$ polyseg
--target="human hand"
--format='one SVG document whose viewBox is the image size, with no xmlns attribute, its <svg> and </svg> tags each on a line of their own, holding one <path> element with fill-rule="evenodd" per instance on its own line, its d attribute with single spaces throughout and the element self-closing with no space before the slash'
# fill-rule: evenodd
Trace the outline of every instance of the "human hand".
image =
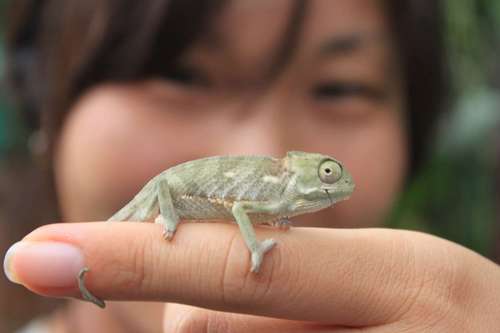
<svg viewBox="0 0 500 333">
<path fill-rule="evenodd" d="M 279 244 L 266 255 L 260 273 L 249 273 L 249 255 L 236 225 L 205 223 L 183 223 L 172 242 L 163 240 L 161 226 L 148 223 L 97 223 L 56 224 L 43 226 L 28 235 L 9 252 L 4 267 L 10 278 L 39 294 L 56 297 L 67 296 L 80 297 L 75 277 L 82 267 L 88 266 L 91 270 L 86 277 L 87 287 L 96 295 L 107 300 L 146 300 L 186 304 L 168 304 L 165 311 L 164 330 L 170 332 L 348 332 L 363 330 L 369 332 L 419 332 L 423 331 L 454 332 L 497 332 L 500 328 L 500 270 L 497 265 L 463 247 L 436 237 L 416 232 L 384 229 L 341 229 L 293 228 L 287 232 L 257 227 L 259 240 L 272 235 Z"/>
</svg>

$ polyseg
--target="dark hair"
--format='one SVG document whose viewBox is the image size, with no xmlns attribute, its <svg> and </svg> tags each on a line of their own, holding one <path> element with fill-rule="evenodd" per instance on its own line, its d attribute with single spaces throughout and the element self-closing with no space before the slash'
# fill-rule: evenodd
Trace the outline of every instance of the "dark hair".
<svg viewBox="0 0 500 333">
<path fill-rule="evenodd" d="M 161 0 L 142 2 L 131 0 L 86 0 L 51 1 L 21 0 L 13 3 L 9 17 L 7 36 L 7 63 L 8 77 L 14 90 L 20 97 L 19 101 L 27 117 L 28 123 L 35 127 L 42 126 L 49 136 L 49 143 L 53 143 L 64 120 L 66 111 L 75 98 L 88 88 L 96 84 L 107 81 L 128 81 L 142 78 L 158 70 L 168 67 L 195 38 L 221 3 L 217 0 L 189 0 L 177 1 Z"/>
<path fill-rule="evenodd" d="M 447 110 L 449 94 L 449 76 L 446 59 L 445 38 L 444 24 L 445 20 L 441 1 L 405 0 L 407 1 L 390 0 L 389 5 L 390 17 L 393 25 L 393 29 L 400 52 L 400 59 L 402 63 L 403 76 L 405 83 L 408 112 L 408 123 L 410 155 L 410 174 L 414 175 L 425 159 L 430 147 L 430 143 L 435 139 L 435 133 L 438 117 Z"/>
</svg>

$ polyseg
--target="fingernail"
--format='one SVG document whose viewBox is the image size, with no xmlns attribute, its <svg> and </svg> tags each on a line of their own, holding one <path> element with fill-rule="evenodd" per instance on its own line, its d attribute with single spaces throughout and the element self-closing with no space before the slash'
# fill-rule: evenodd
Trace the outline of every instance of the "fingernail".
<svg viewBox="0 0 500 333">
<path fill-rule="evenodd" d="M 21 246 L 21 242 L 17 242 L 10 247 L 6 253 L 4 258 L 3 267 L 7 278 L 12 282 L 16 283 L 20 283 L 18 278 L 15 273 L 12 269 L 12 264 L 11 266 L 13 256 L 17 249 Z"/>
<path fill-rule="evenodd" d="M 29 286 L 35 286 L 49 288 L 53 288 L 70 287 L 75 285 L 78 272 L 84 267 L 84 258 L 80 249 L 67 243 L 51 242 L 37 242 L 21 241 L 11 246 L 7 252 L 4 259 L 4 270 L 7 277 L 12 282 Z"/>
</svg>

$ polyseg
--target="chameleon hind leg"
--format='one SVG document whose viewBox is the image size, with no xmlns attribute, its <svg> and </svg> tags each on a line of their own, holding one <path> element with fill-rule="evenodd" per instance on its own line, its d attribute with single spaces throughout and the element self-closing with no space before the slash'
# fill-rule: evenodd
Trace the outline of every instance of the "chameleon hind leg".
<svg viewBox="0 0 500 333">
<path fill-rule="evenodd" d="M 280 210 L 280 206 L 275 204 L 269 205 L 262 205 L 262 203 L 236 202 L 232 208 L 232 212 L 239 227 L 245 242 L 251 254 L 251 272 L 258 273 L 263 260 L 264 254 L 270 250 L 275 246 L 276 242 L 274 239 L 266 239 L 263 241 L 258 241 L 250 219 L 247 213 L 267 213 L 272 214 L 277 212 Z"/>
<path fill-rule="evenodd" d="M 173 237 L 177 228 L 179 222 L 179 218 L 174 206 L 172 196 L 171 197 L 168 181 L 164 178 L 158 182 L 157 187 L 157 196 L 159 205 L 159 209 L 160 213 L 155 220 L 155 223 L 161 224 L 164 228 L 163 233 L 163 237 L 167 240 L 171 240 Z"/>
</svg>

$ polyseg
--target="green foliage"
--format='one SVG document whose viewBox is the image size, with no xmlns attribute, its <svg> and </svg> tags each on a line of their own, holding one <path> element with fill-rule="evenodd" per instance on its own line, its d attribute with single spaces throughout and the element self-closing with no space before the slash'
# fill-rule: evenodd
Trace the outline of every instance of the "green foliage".
<svg viewBox="0 0 500 333">
<path fill-rule="evenodd" d="M 17 114 L 9 103 L 6 102 L 6 99 L 0 96 L 0 159 L 9 153 L 15 151 L 25 151 L 26 149 L 27 132 Z"/>
<path fill-rule="evenodd" d="M 495 190 L 493 180 L 493 163 L 484 152 L 480 149 L 475 151 L 471 150 L 451 155 L 445 154 L 435 156 L 402 199 L 389 222 L 390 227 L 424 231 L 455 241 L 484 255 L 489 255 L 493 241 L 493 232 L 495 225 Z"/>
<path fill-rule="evenodd" d="M 5 18 L 4 14 L 7 1 L 3 0 L 0 0 L 0 159 L 6 154 L 15 150 L 26 149 L 27 132 L 19 118 L 19 115 L 9 102 L 4 80 L 5 72 L 5 63 L 3 35 L 3 31 Z"/>
<path fill-rule="evenodd" d="M 497 65 L 497 60 L 500 53 L 498 49 L 500 42 L 500 2 L 496 0 L 448 0 L 444 2 L 447 14 L 448 44 L 450 52 L 449 57 L 450 65 L 454 78 L 453 82 L 456 84 L 459 90 L 474 89 L 475 86 L 483 84 L 488 81 L 492 68 Z"/>
<path fill-rule="evenodd" d="M 496 216 L 495 198 L 497 191 L 495 170 L 500 160 L 498 154 L 500 113 L 500 96 L 494 85 L 500 82 L 500 67 L 498 61 L 500 57 L 500 0 L 448 0 L 444 2 L 447 10 L 447 21 L 448 59 L 451 72 L 454 91 L 452 110 L 442 121 L 432 156 L 428 164 L 401 199 L 388 222 L 388 226 L 429 232 L 462 244 L 484 255 L 490 255 L 493 243 L 497 240 L 495 220 Z"/>
</svg>

